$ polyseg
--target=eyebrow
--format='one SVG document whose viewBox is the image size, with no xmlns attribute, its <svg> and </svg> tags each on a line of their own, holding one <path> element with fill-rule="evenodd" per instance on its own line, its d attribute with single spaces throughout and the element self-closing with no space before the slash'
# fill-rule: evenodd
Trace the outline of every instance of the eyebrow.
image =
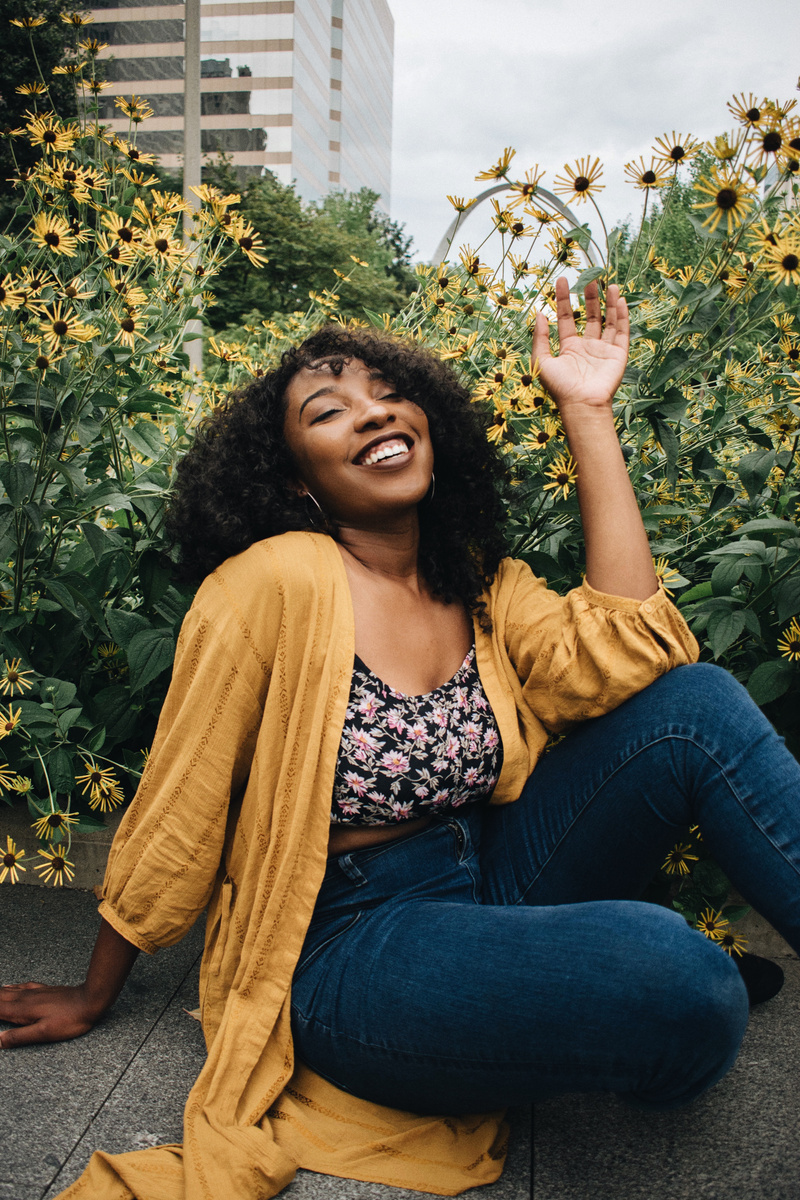
<svg viewBox="0 0 800 1200">
<path fill-rule="evenodd" d="M 338 390 L 335 384 L 333 383 L 319 389 L 306 398 L 301 404 L 298 415 L 298 421 L 300 421 L 304 409 L 311 401 L 324 395 L 335 394 Z M 369 373 L 370 382 L 379 380 L 386 381 L 383 372 L 378 369 L 372 369 Z"/>
</svg>

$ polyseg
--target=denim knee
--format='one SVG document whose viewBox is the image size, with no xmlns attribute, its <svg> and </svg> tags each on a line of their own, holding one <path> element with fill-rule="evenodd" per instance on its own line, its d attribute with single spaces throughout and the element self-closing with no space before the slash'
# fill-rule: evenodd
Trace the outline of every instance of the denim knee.
<svg viewBox="0 0 800 1200">
<path fill-rule="evenodd" d="M 660 1006 L 652 1016 L 659 1035 L 652 1042 L 659 1047 L 649 1068 L 650 1077 L 643 1076 L 643 1085 L 626 1098 L 644 1107 L 668 1109 L 692 1101 L 723 1077 L 733 1065 L 746 1029 L 749 1012 L 747 992 L 738 969 L 730 957 L 710 940 L 685 926 L 685 936 L 679 936 L 673 944 L 671 961 L 664 971 Z"/>
</svg>

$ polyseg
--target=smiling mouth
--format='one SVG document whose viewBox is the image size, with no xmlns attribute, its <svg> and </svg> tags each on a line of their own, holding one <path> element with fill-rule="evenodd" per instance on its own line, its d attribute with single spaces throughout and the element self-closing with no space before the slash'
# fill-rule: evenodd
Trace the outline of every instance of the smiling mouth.
<svg viewBox="0 0 800 1200">
<path fill-rule="evenodd" d="M 402 437 L 393 436 L 390 438 L 382 441 L 363 452 L 355 459 L 356 465 L 373 466 L 384 461 L 401 458 L 410 454 L 410 446 Z"/>
</svg>

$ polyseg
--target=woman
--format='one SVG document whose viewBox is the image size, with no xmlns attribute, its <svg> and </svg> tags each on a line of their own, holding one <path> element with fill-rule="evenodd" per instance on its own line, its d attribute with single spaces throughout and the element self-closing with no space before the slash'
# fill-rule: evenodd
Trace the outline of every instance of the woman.
<svg viewBox="0 0 800 1200">
<path fill-rule="evenodd" d="M 749 899 L 800 950 L 800 768 L 743 691 L 724 671 L 695 664 L 697 644 L 659 586 L 615 432 L 610 405 L 627 361 L 628 310 L 611 286 L 604 329 L 595 285 L 588 287 L 586 336 L 577 337 L 566 282 L 557 284 L 560 353 L 550 355 L 546 320 L 538 318 L 533 347 L 579 468 L 578 491 L 587 549 L 586 582 L 561 599 L 520 564 L 501 558 L 501 468 L 463 391 L 443 366 L 418 350 L 359 331 L 323 330 L 209 424 L 182 468 L 171 520 L 188 566 L 207 574 L 182 630 L 173 678 L 147 770 L 111 851 L 101 908 L 103 924 L 84 986 L 5 988 L 0 995 L 4 1047 L 85 1033 L 114 1000 L 137 953 L 176 942 L 209 904 L 200 998 L 209 1057 L 186 1105 L 184 1144 L 113 1157 L 98 1154 L 66 1197 L 266 1197 L 279 1192 L 297 1166 L 449 1195 L 498 1177 L 504 1155 L 503 1107 L 573 1090 L 612 1090 L 655 1109 L 688 1102 L 720 1078 L 735 1058 L 747 1019 L 747 994 L 731 959 L 674 913 L 635 899 L 682 829 L 698 820 L 711 850 Z M 572 731 L 542 758 L 549 734 Z"/>
</svg>

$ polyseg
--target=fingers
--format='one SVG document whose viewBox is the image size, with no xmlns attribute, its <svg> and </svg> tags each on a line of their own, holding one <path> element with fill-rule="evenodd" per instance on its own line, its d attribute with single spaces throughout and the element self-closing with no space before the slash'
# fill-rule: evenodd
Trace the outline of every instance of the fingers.
<svg viewBox="0 0 800 1200">
<path fill-rule="evenodd" d="M 621 296 L 617 285 L 611 285 L 608 290 L 606 313 L 606 324 L 602 336 L 603 340 L 627 348 L 630 330 L 628 309 L 625 299 Z"/>
<path fill-rule="evenodd" d="M 551 356 L 549 341 L 549 323 L 545 315 L 541 313 L 537 313 L 532 336 L 532 352 L 534 359 L 542 360 Z"/>
<path fill-rule="evenodd" d="M 555 287 L 556 295 L 556 308 L 559 342 L 562 346 L 566 339 L 576 335 L 575 321 L 570 294 L 568 281 L 563 275 L 557 279 Z"/>
<path fill-rule="evenodd" d="M 586 287 L 584 294 L 586 319 L 585 334 L 586 338 L 599 338 L 603 332 L 602 314 L 598 287 L 596 282 L 590 282 Z"/>
</svg>

